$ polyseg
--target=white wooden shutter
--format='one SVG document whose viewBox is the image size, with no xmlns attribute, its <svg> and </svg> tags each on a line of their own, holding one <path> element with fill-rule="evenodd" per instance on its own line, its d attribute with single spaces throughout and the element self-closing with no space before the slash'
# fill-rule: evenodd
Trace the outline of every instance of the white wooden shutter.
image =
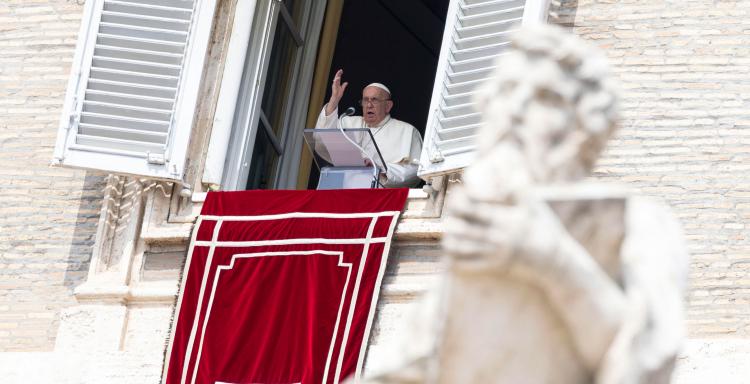
<svg viewBox="0 0 750 384">
<path fill-rule="evenodd" d="M 216 0 L 88 0 L 85 8 L 54 155 L 53 164 L 177 180 L 182 177 L 186 153 Z"/>
<path fill-rule="evenodd" d="M 507 49 L 510 35 L 522 25 L 547 21 L 548 0 L 451 0 L 448 13 L 426 130 L 418 176 L 425 177 L 456 171 L 467 166 L 473 158 L 475 146 L 475 135 L 481 120 L 480 114 L 475 110 L 472 100 L 476 87 L 491 77 L 495 59 Z"/>
</svg>

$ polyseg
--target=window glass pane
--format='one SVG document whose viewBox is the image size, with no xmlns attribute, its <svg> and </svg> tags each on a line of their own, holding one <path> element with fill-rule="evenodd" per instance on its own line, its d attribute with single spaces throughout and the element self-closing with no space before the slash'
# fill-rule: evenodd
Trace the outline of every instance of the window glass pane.
<svg viewBox="0 0 750 384">
<path fill-rule="evenodd" d="M 283 19 L 279 18 L 277 25 L 266 79 L 264 87 L 264 92 L 261 107 L 270 122 L 276 136 L 280 140 L 282 126 L 292 78 L 292 71 L 296 55 L 297 47 L 287 26 Z"/>
<path fill-rule="evenodd" d="M 304 16 L 304 5 L 308 0 L 284 0 L 284 4 L 292 18 L 297 26 L 298 31 L 301 24 L 302 17 Z"/>
<path fill-rule="evenodd" d="M 262 122 L 258 121 L 258 131 L 256 135 L 250 168 L 247 182 L 246 189 L 265 189 L 274 188 L 274 182 L 278 160 L 278 156 L 269 140 L 265 130 L 262 126 Z"/>
</svg>

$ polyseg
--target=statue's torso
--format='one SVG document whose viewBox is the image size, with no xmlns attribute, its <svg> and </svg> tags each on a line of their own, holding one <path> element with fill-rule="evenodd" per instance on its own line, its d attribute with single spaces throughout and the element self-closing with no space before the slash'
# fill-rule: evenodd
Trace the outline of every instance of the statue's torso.
<svg viewBox="0 0 750 384">
<path fill-rule="evenodd" d="M 533 384 L 588 383 L 588 374 L 580 363 L 564 325 L 556 314 L 551 311 L 542 292 L 520 281 L 507 280 L 491 281 L 492 277 L 475 277 L 466 279 L 458 278 L 453 281 L 450 291 L 455 294 L 451 299 L 452 304 L 441 345 L 439 363 L 440 383 L 496 383 Z M 495 307 L 499 310 L 487 310 Z"/>
<path fill-rule="evenodd" d="M 524 281 L 491 273 L 466 273 L 454 272 L 450 277 L 448 305 L 443 337 L 440 341 L 438 367 L 440 383 L 471 383 L 558 384 L 573 383 L 578 384 L 591 382 L 591 375 L 581 363 L 566 327 L 541 290 Z M 609 196 L 578 196 L 575 188 L 562 194 L 545 195 L 545 199 L 568 231 L 615 281 L 620 281 L 620 248 L 624 236 L 626 200 L 620 193 Z M 545 236 L 543 232 L 533 236 Z"/>
</svg>

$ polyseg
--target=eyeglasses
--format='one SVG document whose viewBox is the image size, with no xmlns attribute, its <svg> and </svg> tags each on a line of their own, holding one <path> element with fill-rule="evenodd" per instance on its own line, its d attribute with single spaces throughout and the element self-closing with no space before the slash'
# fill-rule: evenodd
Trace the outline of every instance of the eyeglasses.
<svg viewBox="0 0 750 384">
<path fill-rule="evenodd" d="M 364 99 L 359 100 L 359 104 L 364 107 L 365 106 L 370 103 L 374 105 L 378 105 L 386 101 L 391 100 L 389 99 L 388 99 L 368 98 L 364 98 Z"/>
</svg>

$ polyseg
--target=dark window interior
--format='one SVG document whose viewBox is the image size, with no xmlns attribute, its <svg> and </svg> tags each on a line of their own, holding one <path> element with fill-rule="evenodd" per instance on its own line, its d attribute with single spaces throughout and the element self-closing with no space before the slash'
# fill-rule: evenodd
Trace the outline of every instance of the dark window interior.
<svg viewBox="0 0 750 384">
<path fill-rule="evenodd" d="M 425 128 L 449 0 L 348 0 L 344 4 L 329 80 L 332 81 L 334 73 L 340 68 L 344 69 L 343 81 L 348 81 L 349 85 L 339 106 L 341 110 L 353 105 L 361 114 L 361 108 L 357 104 L 363 87 L 372 82 L 381 82 L 388 86 L 392 92 L 395 105 L 391 113 L 393 117 L 411 123 L 423 134 Z M 326 99 L 331 95 L 328 88 Z"/>
<path fill-rule="evenodd" d="M 328 84 L 332 81 L 337 69 L 344 69 L 343 80 L 349 83 L 345 94 L 339 105 L 340 112 L 351 106 L 357 108 L 357 114 L 361 114 L 361 108 L 358 104 L 363 86 L 375 82 L 383 83 L 391 90 L 395 106 L 390 113 L 393 117 L 412 124 L 424 135 L 436 72 L 449 0 L 347 0 L 344 4 Z M 308 188 L 314 189 L 318 180 L 318 169 L 312 165 Z M 326 92 L 326 102 L 330 96 L 330 87 Z"/>
</svg>

